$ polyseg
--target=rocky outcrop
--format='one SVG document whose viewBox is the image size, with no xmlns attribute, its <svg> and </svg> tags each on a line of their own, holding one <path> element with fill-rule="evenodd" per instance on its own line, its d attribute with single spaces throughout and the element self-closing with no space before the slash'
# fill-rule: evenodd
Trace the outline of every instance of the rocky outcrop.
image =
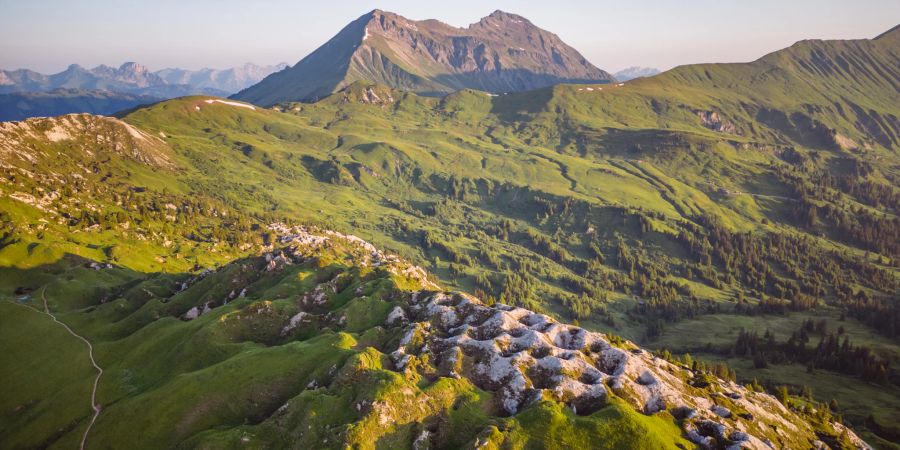
<svg viewBox="0 0 900 450">
<path fill-rule="evenodd" d="M 716 379 L 702 389 L 695 381 L 700 376 L 689 369 L 660 359 L 630 343 L 575 326 L 559 323 L 548 316 L 522 308 L 504 305 L 488 306 L 465 294 L 419 292 L 412 295 L 402 309 L 392 311 L 385 325 L 404 328 L 403 335 L 391 356 L 397 370 L 403 371 L 412 366 L 413 359 L 431 361 L 440 376 L 464 377 L 480 388 L 494 393 L 502 411 L 512 416 L 540 399 L 552 399 L 569 405 L 577 414 L 588 415 L 604 407 L 612 396 L 624 399 L 646 415 L 667 411 L 680 420 L 685 436 L 703 448 L 747 448 L 760 449 L 787 448 L 799 438 L 809 446 L 818 439 L 809 424 L 786 408 L 771 395 L 749 391 L 736 383 Z M 857 440 L 858 448 L 869 448 L 861 441 Z"/>
<path fill-rule="evenodd" d="M 345 88 L 340 92 L 341 98 L 340 103 L 354 103 L 369 104 L 385 106 L 393 104 L 395 100 L 394 96 L 395 92 L 384 86 L 367 84 L 361 83 L 355 83 Z"/>
<path fill-rule="evenodd" d="M 722 119 L 716 111 L 698 111 L 697 114 L 703 126 L 715 131 L 732 134 L 736 134 L 736 127 L 730 122 Z"/>
</svg>

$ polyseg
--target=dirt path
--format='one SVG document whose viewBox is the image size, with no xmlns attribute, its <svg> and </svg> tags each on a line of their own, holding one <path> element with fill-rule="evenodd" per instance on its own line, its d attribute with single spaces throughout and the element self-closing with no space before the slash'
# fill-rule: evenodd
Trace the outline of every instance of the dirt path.
<svg viewBox="0 0 900 450">
<path fill-rule="evenodd" d="M 29 305 L 22 304 L 17 302 L 12 303 L 28 308 L 42 314 L 46 314 L 55 322 L 59 324 L 67 330 L 69 334 L 84 342 L 88 347 L 89 352 L 88 355 L 92 365 L 97 372 L 93 385 L 91 397 L 91 407 L 94 412 L 90 422 L 85 430 L 80 443 L 80 449 L 84 450 L 88 436 L 102 409 L 96 400 L 98 386 L 103 370 L 97 363 L 94 357 L 92 344 L 84 337 L 76 333 L 66 324 L 58 320 L 56 316 L 51 313 L 49 307 L 45 294 L 46 290 L 46 285 L 41 291 L 41 298 L 43 302 L 44 310 L 42 311 Z"/>
</svg>

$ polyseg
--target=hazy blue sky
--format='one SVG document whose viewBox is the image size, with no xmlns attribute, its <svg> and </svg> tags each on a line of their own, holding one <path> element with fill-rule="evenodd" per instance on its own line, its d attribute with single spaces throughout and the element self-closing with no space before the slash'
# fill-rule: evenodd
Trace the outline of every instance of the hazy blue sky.
<svg viewBox="0 0 900 450">
<path fill-rule="evenodd" d="M 685 63 L 747 61 L 805 38 L 870 38 L 900 23 L 900 0 L 857 0 L 655 1 L 604 1 L 454 0 L 441 2 L 390 0 L 371 2 L 353 0 L 313 1 L 263 0 L 81 0 L 0 0 L 0 69 L 27 67 L 44 72 L 60 71 L 72 62 L 90 67 L 102 63 L 114 65 L 133 60 L 155 69 L 167 67 L 225 67 L 250 62 L 265 64 L 284 61 L 293 64 L 327 40 L 347 23 L 374 8 L 396 12 L 412 19 L 436 18 L 456 26 L 465 26 L 497 9 L 520 14 L 541 27 L 556 33 L 596 65 L 611 72 L 632 65 L 666 68 Z"/>
</svg>

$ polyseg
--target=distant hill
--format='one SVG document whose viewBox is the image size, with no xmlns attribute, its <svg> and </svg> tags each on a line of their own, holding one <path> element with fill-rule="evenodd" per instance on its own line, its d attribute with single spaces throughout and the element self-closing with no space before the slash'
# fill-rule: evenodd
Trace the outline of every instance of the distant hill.
<svg viewBox="0 0 900 450">
<path fill-rule="evenodd" d="M 662 73 L 659 69 L 647 67 L 632 66 L 614 73 L 614 77 L 619 81 L 626 81 L 637 78 L 648 77 Z"/>
<path fill-rule="evenodd" d="M 233 98 L 264 105 L 288 101 L 312 101 L 326 96 L 356 81 L 370 81 L 391 87 L 428 95 L 444 94 L 465 88 L 469 88 L 498 93 L 528 90 L 560 83 L 607 83 L 614 80 L 612 75 L 594 66 L 579 53 L 554 34 L 539 28 L 523 17 L 498 10 L 466 28 L 457 28 L 436 20 L 413 21 L 393 13 L 374 10 L 349 24 L 330 40 L 292 67 L 271 75 L 258 84 L 236 94 Z"/>
<path fill-rule="evenodd" d="M 148 104 L 161 100 L 160 97 L 122 93 L 117 93 L 109 91 L 60 88 L 49 92 L 21 93 L 0 94 L 0 121 L 22 120 L 31 117 L 38 117 L 55 116 L 72 113 L 81 112 L 102 115 L 108 115 L 141 105 Z"/>
</svg>

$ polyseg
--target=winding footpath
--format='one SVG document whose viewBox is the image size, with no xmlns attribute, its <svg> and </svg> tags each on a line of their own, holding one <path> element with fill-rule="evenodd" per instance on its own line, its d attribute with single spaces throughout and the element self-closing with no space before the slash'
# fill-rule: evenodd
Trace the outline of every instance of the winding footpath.
<svg viewBox="0 0 900 450">
<path fill-rule="evenodd" d="M 93 385 L 91 397 L 91 406 L 94 412 L 90 422 L 85 430 L 80 443 L 80 450 L 84 450 L 88 436 L 102 409 L 96 399 L 98 386 L 103 370 L 97 363 L 94 357 L 93 348 L 92 344 L 84 337 L 76 333 L 66 324 L 58 320 L 56 316 L 50 312 L 49 306 L 45 295 L 46 289 L 46 285 L 41 292 L 41 298 L 43 302 L 44 310 L 42 311 L 29 305 L 13 302 L 13 303 L 33 310 L 39 313 L 48 315 L 52 320 L 65 328 L 68 333 L 84 342 L 88 347 L 89 352 L 88 355 L 92 365 L 97 372 Z"/>
</svg>

